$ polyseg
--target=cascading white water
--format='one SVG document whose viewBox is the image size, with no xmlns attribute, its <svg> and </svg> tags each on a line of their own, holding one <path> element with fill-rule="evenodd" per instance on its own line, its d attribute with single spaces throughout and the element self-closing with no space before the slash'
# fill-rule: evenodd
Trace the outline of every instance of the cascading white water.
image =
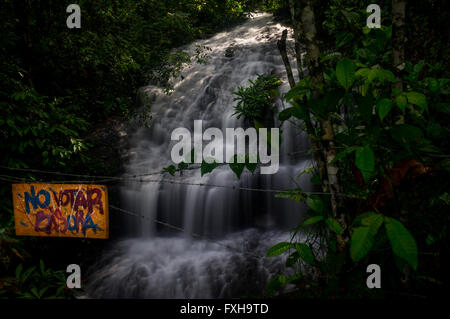
<svg viewBox="0 0 450 319">
<path fill-rule="evenodd" d="M 289 240 L 288 228 L 296 226 L 302 217 L 305 207 L 287 199 L 274 198 L 274 193 L 245 191 L 228 188 L 146 182 L 129 182 L 122 187 L 122 206 L 147 218 L 124 217 L 123 221 L 132 237 L 140 237 L 119 242 L 104 254 L 90 277 L 88 297 L 194 298 L 236 297 L 261 294 L 268 279 L 284 268 L 282 258 L 254 258 L 254 255 L 265 256 L 267 249 L 277 242 Z M 259 74 L 273 73 L 284 79 L 280 91 L 285 94 L 288 87 L 283 64 L 276 43 L 284 27 L 272 21 L 270 14 L 260 14 L 230 31 L 220 33 L 209 39 L 195 42 L 181 49 L 193 54 L 197 45 L 211 47 L 207 64 L 194 64 L 186 68 L 176 83 L 174 93 L 167 95 L 154 85 L 143 88 L 152 100 L 153 123 L 150 129 L 141 129 L 134 135 L 130 152 L 134 152 L 134 158 L 126 167 L 128 174 L 140 174 L 158 170 L 171 164 L 170 152 L 173 144 L 170 140 L 171 132 L 178 127 L 187 127 L 192 133 L 194 120 L 203 120 L 203 129 L 210 127 L 226 128 L 231 127 L 243 127 L 243 122 L 233 115 L 233 92 L 240 86 L 245 86 Z M 154 179 L 168 178 L 185 182 L 270 189 L 283 189 L 296 188 L 298 182 L 304 191 L 313 190 L 306 176 L 300 180 L 295 177 L 311 164 L 311 159 L 304 155 L 290 156 L 291 152 L 309 149 L 308 138 L 290 123 L 283 125 L 279 172 L 272 175 L 244 172 L 239 181 L 228 166 L 219 167 L 202 177 L 199 170 L 184 171 L 182 176 L 158 175 Z M 154 218 L 184 229 L 185 234 L 177 234 L 153 223 Z M 191 232 L 210 238 L 214 238 L 215 242 L 190 238 Z M 233 57 L 227 57 L 225 53 L 228 48 L 233 48 Z M 279 98 L 275 105 L 280 111 L 284 106 Z"/>
</svg>

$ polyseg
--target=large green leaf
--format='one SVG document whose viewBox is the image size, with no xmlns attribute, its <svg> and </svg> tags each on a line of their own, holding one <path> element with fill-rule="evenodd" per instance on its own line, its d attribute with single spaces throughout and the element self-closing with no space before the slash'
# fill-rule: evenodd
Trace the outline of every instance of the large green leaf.
<svg viewBox="0 0 450 319">
<path fill-rule="evenodd" d="M 307 244 L 301 243 L 297 243 L 295 246 L 296 249 L 301 258 L 307 263 L 311 265 L 315 265 L 315 261 L 313 253 L 311 249 Z"/>
<path fill-rule="evenodd" d="M 339 84 L 347 90 L 351 87 L 355 79 L 355 73 L 356 67 L 353 61 L 347 58 L 343 58 L 337 63 L 336 70 L 336 74 Z"/>
<path fill-rule="evenodd" d="M 383 216 L 379 214 L 371 213 L 370 215 L 363 218 L 361 222 L 363 226 L 354 229 L 351 239 L 350 246 L 350 253 L 352 260 L 357 261 L 363 258 L 369 252 L 372 247 L 374 240 L 376 234 L 383 221 Z"/>
<path fill-rule="evenodd" d="M 415 240 L 408 230 L 405 228 L 401 222 L 395 219 L 386 217 L 385 220 L 385 224 L 386 232 L 391 244 L 394 254 L 401 258 L 410 264 L 413 269 L 416 270 L 418 265 L 418 253 L 417 246 Z"/>
<path fill-rule="evenodd" d="M 297 84 L 297 85 L 288 91 L 284 96 L 285 100 L 288 101 L 295 98 L 301 98 L 310 91 L 310 88 L 302 85 Z"/>
<path fill-rule="evenodd" d="M 299 119 L 304 120 L 307 118 L 307 111 L 305 106 L 300 105 L 293 101 L 292 100 L 293 107 L 290 107 L 285 109 L 279 113 L 279 120 L 281 121 L 285 121 L 289 119 L 289 118 L 293 116 Z"/>
<path fill-rule="evenodd" d="M 415 92 L 407 92 L 406 95 L 407 98 L 409 103 L 416 105 L 423 109 L 427 110 L 428 108 L 428 107 L 425 95 L 421 93 Z"/>
<path fill-rule="evenodd" d="M 343 231 L 341 226 L 335 219 L 331 218 L 327 218 L 325 221 L 329 228 L 333 231 L 338 234 L 342 234 L 342 230 Z"/>
<path fill-rule="evenodd" d="M 355 163 L 357 167 L 361 172 L 363 176 L 365 181 L 367 182 L 368 180 L 372 175 L 374 171 L 375 165 L 374 151 L 367 145 L 357 149 L 355 155 Z"/>
<path fill-rule="evenodd" d="M 314 216 L 310 218 L 309 218 L 305 221 L 303 222 L 302 226 L 306 226 L 314 224 L 324 219 L 324 216 Z"/>
<path fill-rule="evenodd" d="M 423 138 L 423 134 L 420 128 L 411 125 L 405 124 L 399 124 L 401 125 L 396 125 L 391 128 L 391 134 L 394 140 L 401 143 L 405 143 L 409 144 L 413 142 L 417 142 L 421 139 Z"/>
<path fill-rule="evenodd" d="M 376 69 L 370 69 L 370 70 L 367 76 L 367 83 L 377 82 L 374 80 L 376 80 L 384 84 L 386 80 L 391 82 L 395 82 L 395 77 L 391 71 L 383 69 L 378 69 L 374 68 Z"/>
<path fill-rule="evenodd" d="M 313 210 L 318 213 L 321 214 L 323 211 L 324 206 L 322 200 L 317 196 L 313 195 L 308 197 L 306 201 L 307 205 Z"/>
<path fill-rule="evenodd" d="M 266 256 L 268 257 L 272 257 L 277 256 L 292 248 L 294 248 L 294 246 L 292 243 L 286 242 L 280 242 L 269 249 Z"/>
<path fill-rule="evenodd" d="M 384 99 L 379 100 L 377 104 L 378 113 L 381 121 L 382 120 L 387 116 L 387 115 L 392 108 L 393 106 L 393 101 L 387 98 L 382 98 Z"/>
<path fill-rule="evenodd" d="M 407 100 L 406 98 L 403 94 L 396 97 L 396 103 L 399 108 L 403 111 L 405 110 L 407 105 Z"/>
</svg>

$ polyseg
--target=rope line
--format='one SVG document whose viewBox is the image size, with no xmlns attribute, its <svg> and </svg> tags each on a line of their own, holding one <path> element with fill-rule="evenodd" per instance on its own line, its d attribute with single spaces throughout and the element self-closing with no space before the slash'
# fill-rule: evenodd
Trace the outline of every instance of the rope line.
<svg viewBox="0 0 450 319">
<path fill-rule="evenodd" d="M 135 182 L 147 183 L 174 184 L 192 186 L 209 187 L 213 187 L 237 190 L 257 192 L 270 193 L 283 193 L 288 194 L 289 191 L 296 190 L 294 189 L 273 189 L 265 188 L 267 189 L 236 186 L 225 185 L 206 183 L 198 183 L 174 180 L 166 179 L 161 179 L 157 180 L 151 179 L 142 179 L 142 178 L 138 180 L 134 179 L 123 179 Z M 109 179 L 103 180 L 97 180 L 83 181 L 79 180 L 75 181 L 51 181 L 51 182 L 39 180 L 35 180 L 23 178 L 17 178 L 13 176 L 4 175 L 0 175 L 0 180 L 16 183 L 18 182 L 37 183 L 56 184 L 60 183 L 73 184 L 88 184 L 106 182 L 110 181 Z M 298 190 L 303 194 L 312 195 L 331 195 L 331 192 L 319 192 Z M 346 197 L 352 197 L 355 195 L 349 195 L 342 193 L 335 193 L 335 195 Z"/>
</svg>

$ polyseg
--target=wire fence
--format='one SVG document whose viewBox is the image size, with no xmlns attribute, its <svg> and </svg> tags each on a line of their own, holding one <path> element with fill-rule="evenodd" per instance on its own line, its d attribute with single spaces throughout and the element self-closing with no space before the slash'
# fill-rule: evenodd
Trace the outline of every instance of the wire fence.
<svg viewBox="0 0 450 319">
<path fill-rule="evenodd" d="M 0 168 L 15 171 L 38 173 L 66 176 L 79 177 L 85 177 L 90 178 L 85 180 L 60 180 L 52 181 L 9 175 L 0 174 L 0 180 L 15 183 L 21 182 L 25 183 L 76 184 L 83 184 L 103 183 L 123 181 L 145 183 L 173 184 L 190 186 L 211 187 L 244 191 L 281 194 L 291 191 L 284 189 L 260 188 L 248 187 L 237 185 L 225 185 L 203 182 L 194 182 L 183 180 L 178 180 L 163 178 L 155 179 L 147 178 L 150 176 L 167 174 L 167 172 L 163 170 L 143 174 L 115 176 L 101 176 L 78 174 L 63 173 L 43 170 L 22 168 L 15 168 L 3 166 L 0 166 Z M 307 195 L 331 195 L 331 192 L 305 191 L 300 192 Z M 335 193 L 336 196 L 350 197 L 350 195 L 342 193 Z M 192 167 L 189 169 L 198 169 L 201 167 Z"/>
</svg>

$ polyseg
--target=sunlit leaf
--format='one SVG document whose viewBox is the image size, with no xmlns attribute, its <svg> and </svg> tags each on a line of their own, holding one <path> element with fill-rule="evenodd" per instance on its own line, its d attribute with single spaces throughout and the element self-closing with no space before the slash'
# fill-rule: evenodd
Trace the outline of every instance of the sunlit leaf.
<svg viewBox="0 0 450 319">
<path fill-rule="evenodd" d="M 294 248 L 294 246 L 292 243 L 286 242 L 282 242 L 278 243 L 269 249 L 266 255 L 268 257 L 272 257 L 277 256 L 292 248 Z"/>
</svg>

